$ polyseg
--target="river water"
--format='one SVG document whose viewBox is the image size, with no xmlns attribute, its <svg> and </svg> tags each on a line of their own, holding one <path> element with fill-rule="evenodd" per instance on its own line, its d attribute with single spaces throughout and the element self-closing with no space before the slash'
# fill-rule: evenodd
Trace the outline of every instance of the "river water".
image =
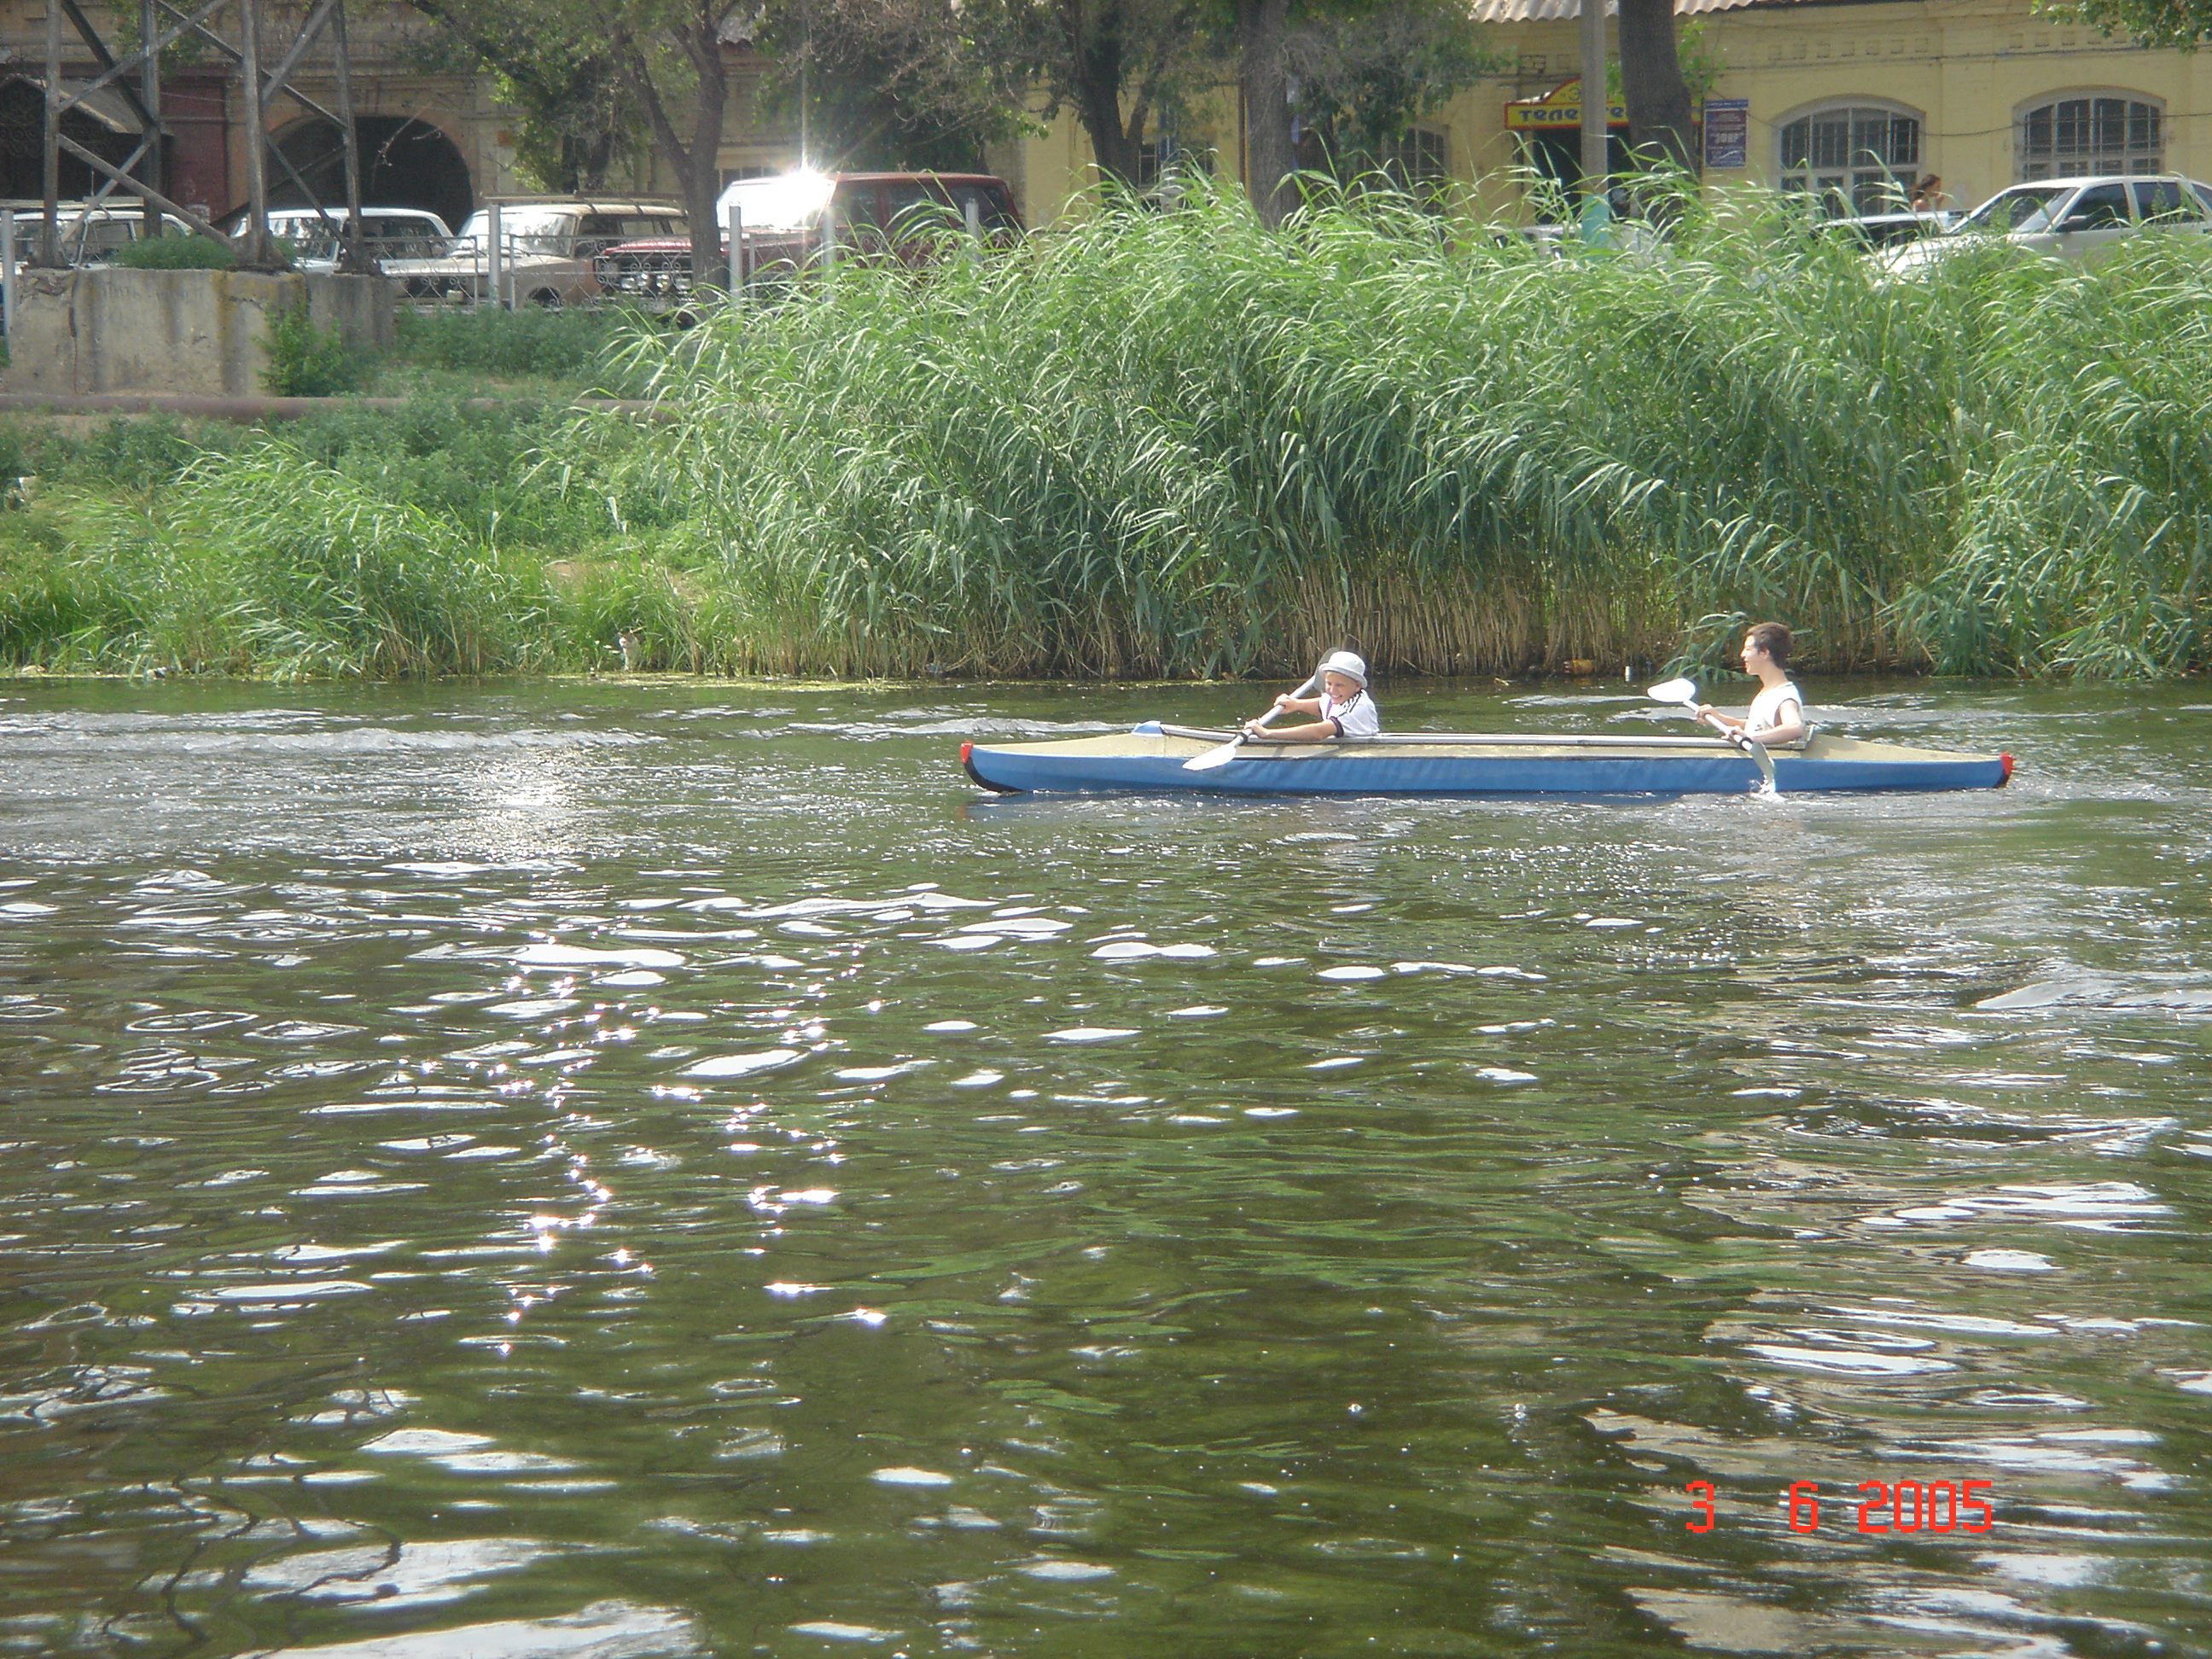
<svg viewBox="0 0 2212 1659">
<path fill-rule="evenodd" d="M 1924 798 L 1622 802 L 983 800 L 957 769 L 958 739 L 1086 732 L 1261 706 L 1231 688 L 828 690 L 692 682 L 333 690 L 23 681 L 0 691 L 0 1652 L 474 1659 L 732 1655 L 1158 1656 L 2191 1653 L 2212 1645 L 2212 763 L 2204 688 L 2125 692 L 1855 682 L 1814 689 L 1851 731 L 2019 755 L 2008 791 Z M 1595 731 L 1656 717 L 1619 686 L 1543 691 L 1385 687 L 1395 726 Z"/>
</svg>

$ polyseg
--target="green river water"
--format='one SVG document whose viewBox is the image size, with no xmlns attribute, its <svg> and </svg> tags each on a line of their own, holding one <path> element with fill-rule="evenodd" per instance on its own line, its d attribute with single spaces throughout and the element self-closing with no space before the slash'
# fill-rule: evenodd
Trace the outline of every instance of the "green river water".
<svg viewBox="0 0 2212 1659">
<path fill-rule="evenodd" d="M 0 1652 L 463 1659 L 968 1654 L 1025 1659 L 1716 1652 L 2028 1656 L 2201 1653 L 2212 1646 L 2212 694 L 1856 682 L 1810 688 L 1852 732 L 2020 756 L 2003 793 L 1782 801 L 984 800 L 957 770 L 957 742 L 1219 718 L 1265 706 L 1259 690 L 574 684 L 349 689 L 12 681 L 0 705 Z M 1625 689 L 1383 688 L 1393 726 L 1589 732 L 1664 718 Z"/>
</svg>

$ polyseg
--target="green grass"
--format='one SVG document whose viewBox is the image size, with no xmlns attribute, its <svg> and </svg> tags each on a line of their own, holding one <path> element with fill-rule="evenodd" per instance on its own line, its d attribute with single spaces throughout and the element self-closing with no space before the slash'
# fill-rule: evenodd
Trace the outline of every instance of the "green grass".
<svg viewBox="0 0 2212 1659">
<path fill-rule="evenodd" d="M 848 262 L 828 282 L 675 335 L 635 319 L 540 313 L 403 319 L 403 351 L 418 386 L 526 375 L 658 396 L 677 417 L 661 423 L 520 408 L 479 418 L 445 397 L 393 416 L 330 416 L 264 435 L 136 423 L 79 440 L 0 436 L 52 489 L 0 522 L 0 661 L 295 673 L 427 673 L 612 666 L 897 678 L 933 668 L 1007 676 L 1297 673 L 1320 648 L 1350 642 L 1389 671 L 1524 672 L 1573 659 L 1717 664 L 1747 618 L 1780 617 L 1805 635 L 1814 665 L 2135 678 L 2203 670 L 2212 539 L 2212 250 L 2191 237 L 2143 237 L 2093 273 L 1991 249 L 1895 285 L 1841 244 L 1808 241 L 1771 197 L 1690 209 L 1666 256 L 1555 258 L 1373 198 L 1313 206 L 1281 234 L 1262 231 L 1237 200 L 1203 196 L 1170 215 L 1113 205 L 1009 258 L 915 270 Z"/>
</svg>

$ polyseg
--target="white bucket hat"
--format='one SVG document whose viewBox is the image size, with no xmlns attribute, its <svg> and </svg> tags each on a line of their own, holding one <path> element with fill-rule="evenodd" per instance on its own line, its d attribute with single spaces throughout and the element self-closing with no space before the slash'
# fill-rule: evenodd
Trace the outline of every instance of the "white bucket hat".
<svg viewBox="0 0 2212 1659">
<path fill-rule="evenodd" d="M 1337 651 L 1329 654 L 1321 662 L 1317 672 L 1322 674 L 1333 672 L 1341 674 L 1354 680 L 1364 689 L 1368 684 L 1367 666 L 1360 657 L 1347 651 Z"/>
</svg>

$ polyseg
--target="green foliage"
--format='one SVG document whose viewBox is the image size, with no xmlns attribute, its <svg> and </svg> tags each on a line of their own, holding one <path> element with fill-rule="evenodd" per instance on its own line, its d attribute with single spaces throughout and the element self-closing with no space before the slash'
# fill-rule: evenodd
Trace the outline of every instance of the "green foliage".
<svg viewBox="0 0 2212 1659">
<path fill-rule="evenodd" d="M 112 265 L 130 269 L 168 270 L 228 270 L 235 267 L 236 252 L 230 245 L 199 235 L 165 235 L 134 240 L 117 249 L 107 261 Z"/>
<path fill-rule="evenodd" d="M 2189 50 L 2212 37 L 2212 0 L 2046 0 L 2034 9 L 2062 21 L 2085 22 L 2109 34 L 2126 35 L 2140 46 Z"/>
<path fill-rule="evenodd" d="M 404 309 L 398 315 L 398 359 L 438 368 L 507 376 L 544 376 L 595 386 L 610 383 L 609 349 L 632 329 L 634 322 L 619 311 L 544 310 L 534 307 L 510 311 L 495 307 L 418 313 Z"/>
<path fill-rule="evenodd" d="M 602 189 L 618 157 L 644 149 L 643 114 L 627 83 L 613 39 L 602 15 L 580 15 L 556 4 L 532 7 L 476 0 L 410 0 L 414 9 L 437 25 L 432 33 L 409 43 L 408 58 L 424 73 L 494 73 L 498 101 L 516 112 L 515 151 L 518 166 L 546 189 L 560 192 L 595 192 Z"/>
<path fill-rule="evenodd" d="M 1693 111 L 1700 109 L 1705 100 L 1712 94 L 1728 68 L 1724 52 L 1711 40 L 1709 27 L 1702 19 L 1677 24 L 1678 64 Z M 1613 93 L 1618 97 L 1617 63 L 1615 59 Z"/>
<path fill-rule="evenodd" d="M 1438 110 L 1462 88 L 1509 67 L 1511 57 L 1489 49 L 1465 8 L 1445 0 L 1394 0 L 1370 9 L 1316 15 L 1291 33 L 1289 58 L 1298 82 L 1297 105 L 1303 124 L 1317 136 L 1340 176 L 1377 167 L 1419 122 Z"/>
<path fill-rule="evenodd" d="M 324 331 L 315 326 L 304 303 L 279 312 L 270 324 L 268 342 L 269 362 L 262 377 L 265 388 L 276 396 L 328 397 L 359 392 L 367 375 L 366 355 L 347 345 L 337 331 Z"/>
<path fill-rule="evenodd" d="M 76 503 L 64 538 L 53 520 L 27 514 L 0 518 L 0 661 L 68 669 L 257 672 L 282 678 L 471 674 L 542 665 L 532 642 L 547 636 L 543 562 L 501 552 L 447 516 L 390 498 L 286 442 L 263 438 L 234 455 L 209 455 L 185 471 L 155 509 L 118 503 Z"/>
<path fill-rule="evenodd" d="M 1553 259 L 1511 238 L 1450 246 L 1408 204 L 1382 198 L 1314 208 L 1277 237 L 1225 198 L 1165 216 L 1115 206 L 1022 260 L 911 275 L 858 267 L 783 307 L 723 316 L 658 351 L 659 393 L 684 415 L 644 437 L 619 472 L 624 501 L 677 519 L 737 599 L 746 662 L 791 672 L 908 674 L 933 661 L 1004 674 L 1282 671 L 1344 636 L 1389 665 L 1449 672 L 1656 656 L 1745 615 L 1779 616 L 1809 631 L 1828 665 L 1912 663 L 1953 672 L 2168 673 L 2203 664 L 2212 501 L 2212 253 L 2191 238 L 2144 238 L 2092 273 L 1997 249 L 1893 285 L 1850 250 L 1792 237 L 1785 204 L 1752 197 L 1718 217 L 1689 212 L 1664 253 Z"/>
<path fill-rule="evenodd" d="M 913 676 L 930 666 L 1019 676 L 1289 672 L 1347 641 L 1390 670 L 1516 672 L 1568 659 L 1718 661 L 1747 618 L 1788 620 L 1825 667 L 1901 664 L 1952 672 L 2141 676 L 2203 670 L 2212 655 L 2212 252 L 2199 238 L 2144 235 L 2087 272 L 1996 246 L 1899 283 L 1840 242 L 1807 240 L 1787 202 L 1744 194 L 1715 215 L 1686 208 L 1668 249 L 1555 256 L 1512 236 L 1449 235 L 1413 202 L 1379 192 L 1314 204 L 1273 234 L 1242 203 L 1194 179 L 1184 212 L 1107 202 L 1089 222 L 1005 258 L 928 267 L 852 260 L 775 305 L 720 309 L 683 335 L 629 324 L 609 368 L 647 383 L 673 419 L 419 403 L 398 414 L 349 409 L 265 434 L 118 422 L 81 440 L 23 441 L 21 464 L 43 479 L 28 510 L 0 515 L 0 658 L 57 665 L 173 665 L 258 673 L 452 673 L 563 667 Z"/>
</svg>

